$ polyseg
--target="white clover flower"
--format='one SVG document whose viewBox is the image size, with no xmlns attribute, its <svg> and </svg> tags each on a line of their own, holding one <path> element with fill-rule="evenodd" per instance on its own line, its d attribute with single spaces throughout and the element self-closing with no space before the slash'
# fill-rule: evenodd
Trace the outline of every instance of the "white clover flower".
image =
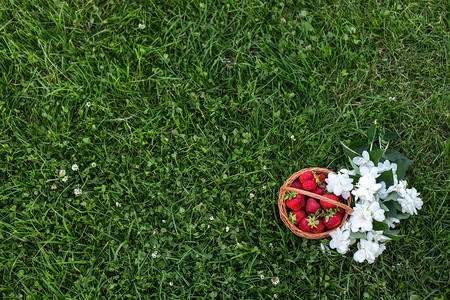
<svg viewBox="0 0 450 300">
<path fill-rule="evenodd" d="M 65 177 L 61 180 L 64 182 L 67 182 L 68 178 L 68 176 L 63 176 Z"/>
<path fill-rule="evenodd" d="M 156 258 L 158 253 L 156 250 L 155 252 L 153 252 L 151 256 L 153 257 L 151 258 Z"/>
<path fill-rule="evenodd" d="M 214 219 L 214 217 L 212 216 L 210 216 L 210 221 L 213 221 Z"/>
<path fill-rule="evenodd" d="M 269 247 L 272 248 L 273 248 L 273 244 L 271 243 L 269 243 Z"/>
<path fill-rule="evenodd" d="M 54 183 L 51 187 L 52 190 L 56 190 L 57 189 L 57 185 L 55 184 Z"/>
<path fill-rule="evenodd" d="M 138 26 L 138 29 L 142 30 L 146 28 L 146 25 L 145 24 L 141 24 L 141 22 Z"/>
<path fill-rule="evenodd" d="M 117 202 L 115 202 L 116 207 L 121 207 L 121 203 Z"/>
<path fill-rule="evenodd" d="M 77 164 L 73 164 L 71 168 L 72 168 L 73 171 L 78 171 L 79 169 L 79 168 Z"/>
<path fill-rule="evenodd" d="M 347 30 L 349 30 L 349 32 L 353 34 L 356 33 L 356 29 L 353 27 L 351 27 Z"/>
<path fill-rule="evenodd" d="M 162 219 L 162 223 L 166 223 L 166 220 L 164 219 Z"/>
<path fill-rule="evenodd" d="M 61 169 L 59 172 L 59 176 L 61 177 L 65 177 L 66 175 L 66 170 L 65 169 Z"/>
<path fill-rule="evenodd" d="M 262 273 L 260 276 L 261 279 L 264 279 L 265 277 Z"/>
<path fill-rule="evenodd" d="M 349 178 L 349 175 L 347 174 L 338 173 L 338 174 L 329 173 L 327 178 L 325 180 L 327 184 L 327 189 L 328 191 L 333 193 L 337 196 L 341 196 L 341 194 L 344 199 L 346 199 L 350 196 L 350 192 L 353 188 L 353 178 Z"/>
<path fill-rule="evenodd" d="M 274 285 L 276 285 L 280 283 L 280 281 L 278 277 L 274 277 L 276 278 L 272 278 L 271 281 Z"/>
<path fill-rule="evenodd" d="M 380 247 L 378 243 L 369 241 L 364 239 L 361 239 L 357 246 L 359 250 L 355 253 L 353 257 L 355 261 L 357 261 L 361 263 L 367 260 L 370 264 L 374 262 L 378 252 Z"/>
<path fill-rule="evenodd" d="M 253 198 L 254 198 L 255 195 L 252 193 L 251 192 L 249 196 L 251 200 Z"/>
<path fill-rule="evenodd" d="M 400 195 L 400 198 L 397 199 L 401 206 L 403 214 L 404 213 L 408 213 L 412 215 L 417 214 L 417 210 L 421 210 L 423 203 L 422 199 L 417 196 L 420 195 L 415 188 L 410 188 L 412 189 L 406 189 L 403 195 Z"/>
<path fill-rule="evenodd" d="M 390 228 L 395 228 L 395 224 L 398 223 L 400 223 L 400 220 L 396 218 L 392 217 L 386 217 L 384 221 Z"/>
<path fill-rule="evenodd" d="M 227 226 L 225 229 L 226 232 L 229 232 L 230 228 Z"/>
<path fill-rule="evenodd" d="M 364 203 L 366 201 L 371 202 L 375 201 L 375 199 L 374 195 L 382 186 L 381 184 L 377 183 L 376 184 L 376 179 L 370 172 L 361 177 L 356 185 L 359 188 L 351 192 L 358 199 L 362 199 Z"/>
<path fill-rule="evenodd" d="M 267 166 L 265 164 L 263 167 L 264 170 L 267 170 Z"/>
<path fill-rule="evenodd" d="M 293 136 L 292 134 L 290 138 L 294 141 L 296 141 L 294 134 Z"/>
<path fill-rule="evenodd" d="M 365 232 L 369 231 L 373 229 L 373 220 L 382 221 L 385 219 L 384 210 L 380 208 L 379 202 L 373 202 L 371 203 L 365 202 L 363 203 L 357 203 L 354 208 L 354 211 L 351 216 L 349 220 L 351 224 L 351 230 L 354 232 L 360 231 Z"/>
<path fill-rule="evenodd" d="M 80 188 L 75 188 L 74 191 L 75 196 L 81 195 L 82 193 L 82 189 Z"/>
<path fill-rule="evenodd" d="M 173 282 L 169 282 L 169 285 L 172 286 L 173 286 Z"/>
<path fill-rule="evenodd" d="M 350 242 L 350 230 L 342 230 L 342 228 L 338 228 L 334 231 L 330 233 L 330 237 L 331 235 L 332 239 L 329 244 L 331 248 L 336 249 L 338 253 L 343 254 L 344 254 L 349 250 Z"/>
<path fill-rule="evenodd" d="M 91 107 L 92 103 L 91 105 L 91 102 L 87 102 L 86 105 L 87 107 Z"/>
<path fill-rule="evenodd" d="M 91 162 L 91 167 L 95 168 L 97 166 L 95 162 L 93 162 L 92 164 Z"/>
</svg>

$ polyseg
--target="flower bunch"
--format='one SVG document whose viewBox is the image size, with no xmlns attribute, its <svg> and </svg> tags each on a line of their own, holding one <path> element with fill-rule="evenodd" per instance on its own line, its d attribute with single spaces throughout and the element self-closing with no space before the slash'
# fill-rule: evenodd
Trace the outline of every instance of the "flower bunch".
<svg viewBox="0 0 450 300">
<path fill-rule="evenodd" d="M 330 233 L 331 239 L 329 246 L 342 254 L 348 253 L 351 245 L 357 242 L 357 250 L 352 257 L 357 261 L 372 263 L 386 248 L 385 243 L 392 239 L 400 239 L 399 231 L 393 229 L 401 220 L 417 213 L 422 207 L 423 203 L 416 188 L 409 188 L 404 178 L 406 170 L 412 162 L 400 153 L 394 150 L 388 149 L 390 141 L 398 136 L 392 133 L 379 137 L 379 145 L 375 144 L 376 124 L 369 128 L 367 135 L 369 142 L 358 141 L 347 146 L 343 143 L 344 151 L 349 158 L 353 170 L 342 169 L 336 174 L 330 174 L 327 180 L 327 190 L 335 194 L 354 195 L 354 211 L 346 223 L 340 228 Z"/>
</svg>

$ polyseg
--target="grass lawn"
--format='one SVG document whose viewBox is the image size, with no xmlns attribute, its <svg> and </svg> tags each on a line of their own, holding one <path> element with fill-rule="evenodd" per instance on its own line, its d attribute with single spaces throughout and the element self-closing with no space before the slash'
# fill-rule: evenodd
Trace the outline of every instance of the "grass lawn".
<svg viewBox="0 0 450 300">
<path fill-rule="evenodd" d="M 0 0 L 0 299 L 70 298 L 75 299 L 188 299 L 192 298 L 285 299 L 449 299 L 449 272 L 450 236 L 448 210 L 450 151 L 449 3 L 445 1 L 239 1 L 235 0 L 211 1 L 132 1 L 120 0 L 88 1 Z M 290 232 L 280 219 L 277 204 L 279 188 L 291 174 L 303 168 L 317 166 L 336 171 L 349 165 L 339 143 L 364 138 L 364 132 L 376 121 L 384 131 L 395 131 L 401 136 L 390 145 L 414 161 L 405 179 L 420 192 L 425 205 L 418 215 L 403 221 L 398 227 L 405 238 L 387 243 L 387 250 L 372 264 L 355 262 L 350 254 L 322 253 L 319 241 L 302 239 Z"/>
</svg>

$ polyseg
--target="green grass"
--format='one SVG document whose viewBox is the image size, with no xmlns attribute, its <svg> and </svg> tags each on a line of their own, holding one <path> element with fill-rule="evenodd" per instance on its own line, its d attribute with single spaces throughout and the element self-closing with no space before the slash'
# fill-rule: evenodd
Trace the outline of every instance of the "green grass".
<svg viewBox="0 0 450 300">
<path fill-rule="evenodd" d="M 449 299 L 449 224 L 448 205 L 449 183 L 449 6 L 447 1 L 202 1 L 29 1 L 0 0 L 0 298 L 72 298 L 76 299 L 117 298 L 228 298 L 251 299 L 289 298 L 316 299 Z M 420 191 L 425 205 L 418 215 L 402 222 L 399 227 L 406 238 L 390 242 L 381 257 L 372 265 L 353 262 L 352 255 L 322 254 L 319 241 L 301 239 L 289 231 L 279 218 L 277 203 L 278 189 L 293 172 L 316 165 L 334 170 L 347 166 L 339 141 L 359 139 L 375 119 L 384 129 L 396 131 L 402 137 L 391 146 L 415 161 L 406 180 Z M 64 183 L 57 174 L 60 169 L 67 169 L 68 181 Z M 84 194 L 75 197 L 74 190 L 79 184 Z M 275 276 L 281 280 L 277 286 L 270 282 Z M 75 172 L 70 169 L 76 162 L 81 170 Z"/>
</svg>

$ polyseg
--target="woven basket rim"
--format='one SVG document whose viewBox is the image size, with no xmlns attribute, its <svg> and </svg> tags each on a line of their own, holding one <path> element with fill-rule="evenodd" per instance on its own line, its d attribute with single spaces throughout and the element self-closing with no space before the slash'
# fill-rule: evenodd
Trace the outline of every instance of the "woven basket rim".
<svg viewBox="0 0 450 300">
<path fill-rule="evenodd" d="M 316 173 L 328 175 L 330 173 L 336 174 L 336 173 L 327 169 L 323 168 L 315 167 L 305 168 L 292 174 L 285 182 L 283 186 L 280 189 L 278 201 L 278 204 L 280 216 L 283 222 L 292 232 L 298 236 L 309 239 L 322 239 L 328 237 L 330 233 L 334 231 L 338 228 L 342 227 L 353 210 L 350 207 L 352 200 L 351 194 L 346 200 L 347 205 L 343 204 L 345 211 L 339 226 L 333 229 L 321 233 L 317 233 L 305 232 L 299 229 L 299 227 L 289 222 L 287 208 L 285 203 L 284 196 L 287 190 L 294 181 L 299 178 L 299 176 L 308 171 L 312 171 Z M 329 202 L 330 200 L 326 198 L 319 195 L 315 195 L 314 197 Z M 302 193 L 309 196 L 310 192 Z M 289 188 L 292 190 L 296 190 L 297 189 Z M 341 207 L 341 205 L 336 205 Z"/>
</svg>

